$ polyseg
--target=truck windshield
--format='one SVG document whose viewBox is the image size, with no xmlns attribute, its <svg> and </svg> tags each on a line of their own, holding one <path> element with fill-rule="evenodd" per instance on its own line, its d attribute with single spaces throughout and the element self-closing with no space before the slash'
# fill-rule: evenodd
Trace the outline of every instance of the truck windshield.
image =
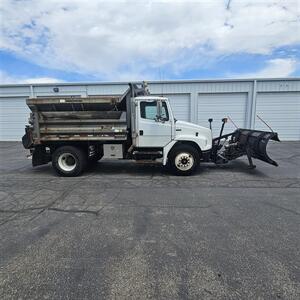
<svg viewBox="0 0 300 300">
<path fill-rule="evenodd" d="M 140 110 L 141 118 L 153 120 L 157 119 L 156 118 L 158 113 L 157 110 L 157 101 L 142 101 L 140 104 Z M 161 118 L 162 118 L 166 121 L 170 120 L 169 119 L 169 116 L 166 103 L 163 100 L 162 105 Z"/>
</svg>

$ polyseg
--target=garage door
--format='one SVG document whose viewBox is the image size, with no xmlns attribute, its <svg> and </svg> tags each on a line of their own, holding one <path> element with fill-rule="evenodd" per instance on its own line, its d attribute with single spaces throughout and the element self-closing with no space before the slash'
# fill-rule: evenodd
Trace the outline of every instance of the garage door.
<svg viewBox="0 0 300 300">
<path fill-rule="evenodd" d="M 212 124 L 214 137 L 218 136 L 221 126 L 221 122 L 222 118 L 229 116 L 234 122 L 237 126 L 242 128 L 247 126 L 246 125 L 247 97 L 247 93 L 222 93 L 218 94 L 198 94 L 198 124 L 202 126 L 209 127 L 208 119 L 213 117 L 214 121 Z M 232 123 L 228 122 L 225 126 L 224 133 L 228 133 L 233 131 L 236 129 Z"/>
<path fill-rule="evenodd" d="M 281 140 L 300 140 L 300 92 L 291 92 L 285 93 L 281 93 L 257 93 L 257 99 L 256 114 L 258 115 L 270 125 L 274 131 L 278 132 L 279 136 Z M 255 124 L 255 128 L 259 130 L 269 130 L 256 116 Z"/>
<path fill-rule="evenodd" d="M 169 98 L 172 107 L 173 113 L 176 119 L 184 121 L 189 121 L 190 119 L 190 94 L 165 94 L 162 96 Z M 160 96 L 162 95 L 158 95 L 156 96 Z"/>
<path fill-rule="evenodd" d="M 29 110 L 26 105 L 25 98 L 17 97 L 13 97 L 9 98 L 0 98 L 0 141 L 20 141 L 22 136 L 24 135 L 24 128 L 28 121 L 29 114 Z"/>
</svg>

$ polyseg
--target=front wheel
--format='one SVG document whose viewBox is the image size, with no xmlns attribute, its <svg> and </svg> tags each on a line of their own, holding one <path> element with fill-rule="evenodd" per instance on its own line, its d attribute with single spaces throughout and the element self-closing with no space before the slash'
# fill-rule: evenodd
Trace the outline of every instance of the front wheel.
<svg viewBox="0 0 300 300">
<path fill-rule="evenodd" d="M 63 146 L 55 150 L 53 154 L 52 159 L 52 165 L 55 170 L 59 175 L 63 176 L 72 177 L 77 176 L 82 173 L 85 168 L 87 164 L 87 156 L 85 152 L 81 149 L 77 147 L 71 146 Z"/>
<path fill-rule="evenodd" d="M 200 156 L 197 150 L 194 146 L 188 145 L 180 145 L 175 148 L 176 149 L 171 150 L 171 152 L 168 158 L 169 165 L 171 169 L 172 172 L 177 175 L 189 175 L 195 172 L 197 168 L 199 165 L 200 160 Z"/>
</svg>

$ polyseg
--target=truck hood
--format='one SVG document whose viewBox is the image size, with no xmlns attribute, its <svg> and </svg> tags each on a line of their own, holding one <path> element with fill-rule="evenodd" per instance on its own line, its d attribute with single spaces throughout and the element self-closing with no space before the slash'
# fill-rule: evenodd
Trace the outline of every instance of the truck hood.
<svg viewBox="0 0 300 300">
<path fill-rule="evenodd" d="M 195 131 L 199 130 L 202 131 L 202 130 L 206 131 L 210 131 L 210 129 L 201 126 L 196 124 L 184 121 L 181 121 L 177 120 L 175 124 L 176 129 L 181 129 L 183 131 Z"/>
<path fill-rule="evenodd" d="M 212 133 L 210 129 L 205 127 L 203 127 L 193 123 L 182 121 L 176 121 L 175 126 L 176 131 L 175 132 L 175 139 L 178 140 L 184 140 L 193 141 L 197 143 L 202 150 L 207 150 L 211 148 L 212 138 Z"/>
<path fill-rule="evenodd" d="M 211 143 L 212 135 L 211 131 L 210 129 L 193 123 L 182 121 L 176 121 L 175 125 L 176 133 L 175 132 L 176 138 L 178 138 L 184 136 L 186 136 L 184 137 L 190 136 L 190 138 L 202 139 L 207 140 L 207 143 Z"/>
</svg>

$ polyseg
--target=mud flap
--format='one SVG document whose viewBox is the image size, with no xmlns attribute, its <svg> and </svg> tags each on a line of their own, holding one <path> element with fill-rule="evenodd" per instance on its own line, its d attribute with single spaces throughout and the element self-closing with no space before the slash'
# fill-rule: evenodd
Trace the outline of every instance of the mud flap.
<svg viewBox="0 0 300 300">
<path fill-rule="evenodd" d="M 25 149 L 28 149 L 32 147 L 33 146 L 33 142 L 32 131 L 30 128 L 26 127 L 25 130 L 25 134 L 22 138 L 22 143 Z"/>
<path fill-rule="evenodd" d="M 47 153 L 46 149 L 44 146 L 38 145 L 37 147 L 36 145 L 32 152 L 32 165 L 33 167 L 49 163 L 51 161 L 51 157 L 50 153 Z"/>
<path fill-rule="evenodd" d="M 248 156 L 255 158 L 275 166 L 278 166 L 277 162 L 273 160 L 268 156 L 267 151 L 267 147 L 269 140 L 280 141 L 277 133 L 245 129 L 237 129 L 232 136 L 233 141 L 236 142 L 239 148 L 243 149 Z"/>
</svg>

